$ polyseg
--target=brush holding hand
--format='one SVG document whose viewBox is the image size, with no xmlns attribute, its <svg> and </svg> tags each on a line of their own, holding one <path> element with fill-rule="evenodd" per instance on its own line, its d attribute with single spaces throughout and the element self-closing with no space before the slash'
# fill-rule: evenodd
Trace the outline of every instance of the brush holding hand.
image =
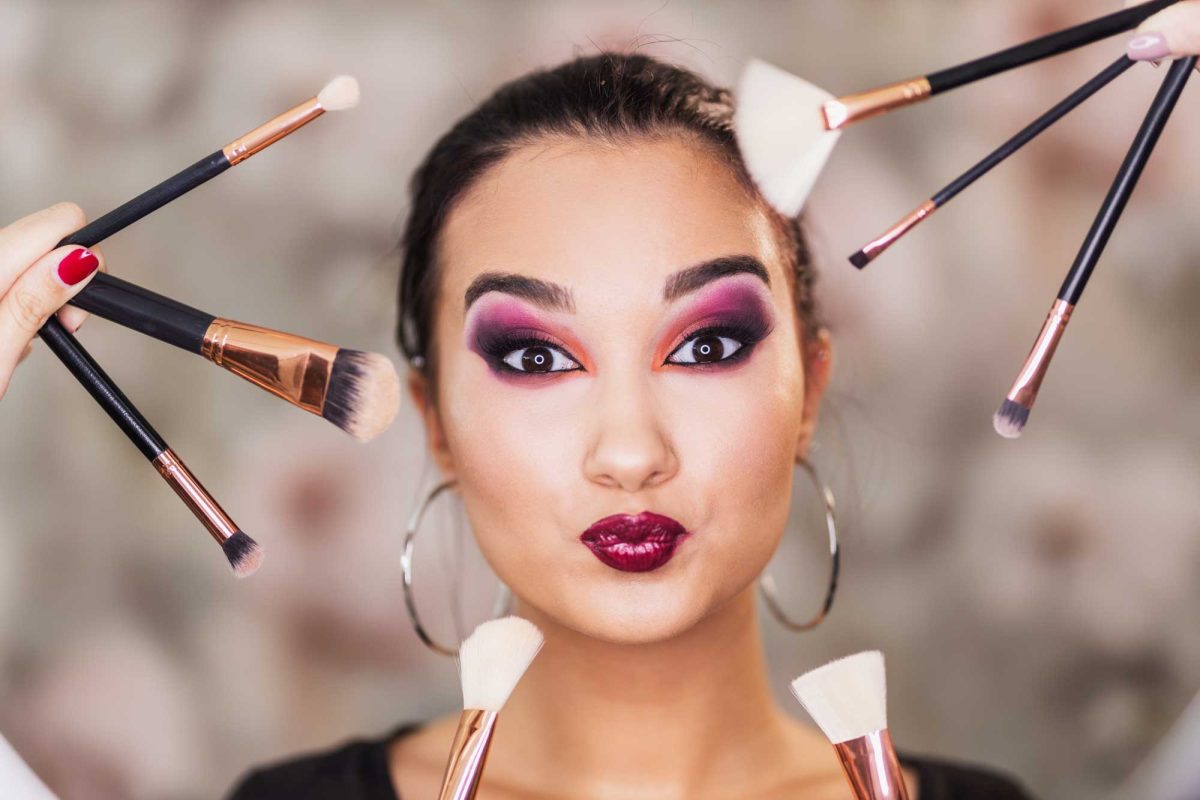
<svg viewBox="0 0 1200 800">
<path fill-rule="evenodd" d="M 1127 54 L 1130 59 L 1156 61 L 1165 58 L 1176 58 L 1193 55 L 1200 55 L 1200 0 L 1183 0 L 1155 14 L 1144 21 L 1127 44 Z M 1126 0 L 1126 7 L 1142 5 L 1148 0 Z"/>
</svg>

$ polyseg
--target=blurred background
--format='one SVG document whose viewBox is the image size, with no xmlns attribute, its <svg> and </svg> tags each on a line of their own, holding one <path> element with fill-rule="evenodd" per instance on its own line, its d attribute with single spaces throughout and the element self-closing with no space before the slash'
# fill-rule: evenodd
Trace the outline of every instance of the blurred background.
<svg viewBox="0 0 1200 800">
<path fill-rule="evenodd" d="M 845 583 L 831 619 L 803 637 L 764 620 L 782 704 L 792 675 L 858 648 L 881 647 L 888 656 L 891 727 L 903 750 L 983 762 L 1011 772 L 1043 798 L 1200 797 L 1200 787 L 1141 766 L 1155 752 L 1200 760 L 1200 713 L 1184 714 L 1200 685 L 1200 249 L 1195 208 L 1200 207 L 1200 86 L 1185 93 L 1072 322 L 1023 439 L 1007 442 L 992 432 L 991 416 L 1019 368 L 1164 72 L 1141 64 L 967 192 L 862 273 L 844 258 L 1123 51 L 1123 37 L 977 84 L 848 131 L 810 202 L 809 227 L 822 265 L 821 294 L 836 346 L 835 382 L 824 408 L 815 458 L 842 505 Z M 114 273 L 213 312 L 393 356 L 397 247 L 410 172 L 442 131 L 505 80 L 598 48 L 643 49 L 732 85 L 745 59 L 758 55 L 840 94 L 934 70 L 1118 8 L 1116 0 L 814 0 L 590 2 L 204 2 L 4 0 L 0 5 L 0 224 L 67 198 L 95 217 L 318 90 L 335 73 L 357 75 L 364 99 L 356 111 L 328 116 L 102 245 Z M 385 436 L 365 446 L 194 357 L 95 319 L 80 338 L 268 556 L 258 576 L 237 582 L 205 532 L 58 362 L 39 344 L 0 406 L 0 729 L 64 799 L 217 798 L 249 765 L 454 710 L 459 702 L 456 667 L 422 649 L 405 618 L 398 561 L 405 518 L 436 479 L 411 405 Z M 421 603 L 445 639 L 481 620 L 494 586 L 452 501 L 438 504 L 418 551 Z M 772 568 L 796 608 L 817 603 L 825 568 L 816 493 L 797 484 L 793 527 Z M 452 592 L 482 597 L 451 618 Z"/>
</svg>

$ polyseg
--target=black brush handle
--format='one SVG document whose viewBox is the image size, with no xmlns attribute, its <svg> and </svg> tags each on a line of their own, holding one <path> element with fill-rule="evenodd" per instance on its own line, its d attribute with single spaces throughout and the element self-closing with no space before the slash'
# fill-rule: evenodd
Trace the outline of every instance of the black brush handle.
<svg viewBox="0 0 1200 800">
<path fill-rule="evenodd" d="M 1175 106 L 1197 61 L 1196 55 L 1175 60 L 1171 65 L 1143 121 L 1071 268 L 1057 297 L 1073 305 L 1078 301 L 1096 264 L 1100 257 Z"/>
<path fill-rule="evenodd" d="M 1132 66 L 1136 62 L 1123 55 L 1070 95 L 1034 121 L 933 196 L 932 200 L 938 206 L 943 205 L 1010 156 Z"/>
<path fill-rule="evenodd" d="M 206 331 L 215 318 L 214 316 L 106 273 L 96 273 L 89 285 L 71 300 L 70 304 L 131 329 L 192 352 L 200 353 Z"/>
<path fill-rule="evenodd" d="M 1030 41 L 966 63 L 927 75 L 933 95 L 1045 58 L 1062 53 L 1136 27 L 1147 18 L 1179 0 L 1154 0 L 1147 3 L 1110 14 Z"/>
<path fill-rule="evenodd" d="M 61 241 L 58 245 L 77 244 L 87 247 L 93 246 L 218 175 L 231 166 L 223 151 L 218 150 L 88 224 Z"/>
<path fill-rule="evenodd" d="M 43 340 L 94 398 L 148 460 L 153 461 L 167 448 L 166 443 L 78 341 L 61 324 L 53 315 L 38 333 Z"/>
</svg>

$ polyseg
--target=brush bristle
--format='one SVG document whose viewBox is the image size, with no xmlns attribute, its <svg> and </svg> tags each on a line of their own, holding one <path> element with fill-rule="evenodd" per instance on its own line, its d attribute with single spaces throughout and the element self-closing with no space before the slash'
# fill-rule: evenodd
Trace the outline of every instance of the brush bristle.
<svg viewBox="0 0 1200 800">
<path fill-rule="evenodd" d="M 993 425 L 996 432 L 1006 438 L 1014 439 L 1020 437 L 1029 417 L 1031 409 L 1006 398 L 1002 403 L 998 411 L 994 414 Z"/>
<path fill-rule="evenodd" d="M 262 547 L 244 532 L 238 531 L 223 543 L 222 547 L 237 577 L 246 577 L 254 573 L 261 566 L 264 555 Z"/>
<path fill-rule="evenodd" d="M 871 260 L 864 251 L 860 250 L 849 257 L 849 260 L 852 265 L 859 269 L 864 268 Z"/>
<path fill-rule="evenodd" d="M 765 198 L 779 212 L 789 217 L 798 215 L 840 136 L 840 132 L 825 129 L 822 106 L 832 95 L 816 86 L 766 62 L 754 59 L 747 64 L 740 77 L 736 99 L 735 126 L 739 147 L 749 172 Z"/>
<path fill-rule="evenodd" d="M 792 691 L 833 745 L 887 728 L 886 703 L 886 682 L 883 654 L 879 651 L 865 651 L 832 662 L 802 675 L 792 682 Z"/>
<path fill-rule="evenodd" d="M 543 636 L 536 626 L 522 618 L 510 616 L 483 623 L 461 644 L 459 656 L 464 708 L 499 712 L 507 701 L 513 690 L 544 643 Z"/>
<path fill-rule="evenodd" d="M 1 734 L 0 737 L 0 797 L 15 800 L 55 800 L 55 796 L 24 761 Z"/>
<path fill-rule="evenodd" d="M 393 363 L 386 357 L 379 354 L 341 348 L 335 358 L 322 411 L 323 417 L 360 440 L 367 441 L 387 429 L 395 418 L 399 409 L 401 394 L 399 377 Z"/>
<path fill-rule="evenodd" d="M 327 111 L 335 111 L 349 109 L 358 105 L 360 98 L 360 91 L 358 83 L 354 77 L 347 75 L 342 75 L 336 77 L 327 83 L 319 93 L 317 97 L 318 103 Z"/>
</svg>

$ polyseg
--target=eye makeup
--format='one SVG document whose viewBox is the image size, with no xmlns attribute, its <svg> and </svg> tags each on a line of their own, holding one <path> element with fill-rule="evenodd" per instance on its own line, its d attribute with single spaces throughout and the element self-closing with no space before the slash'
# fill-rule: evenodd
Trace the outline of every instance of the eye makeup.
<svg viewBox="0 0 1200 800">
<path fill-rule="evenodd" d="M 774 315 L 760 288 L 745 278 L 732 278 L 718 283 L 703 293 L 668 325 L 667 330 L 680 329 L 678 333 L 665 339 L 668 346 L 661 348 L 656 355 L 656 363 L 663 367 L 680 365 L 690 368 L 712 369 L 730 366 L 747 358 L 757 344 L 767 337 L 774 328 Z M 715 347 L 723 357 L 718 360 L 703 360 Z M 723 355 L 730 346 L 724 343 L 731 340 L 739 345 L 728 356 Z"/>
<path fill-rule="evenodd" d="M 471 319 L 466 334 L 466 346 L 481 357 L 492 371 L 505 377 L 516 376 L 533 377 L 578 370 L 585 367 L 574 354 L 582 349 L 567 335 L 557 336 L 546 329 L 554 329 L 514 300 L 499 300 L 488 303 L 481 302 L 479 310 Z"/>
</svg>

